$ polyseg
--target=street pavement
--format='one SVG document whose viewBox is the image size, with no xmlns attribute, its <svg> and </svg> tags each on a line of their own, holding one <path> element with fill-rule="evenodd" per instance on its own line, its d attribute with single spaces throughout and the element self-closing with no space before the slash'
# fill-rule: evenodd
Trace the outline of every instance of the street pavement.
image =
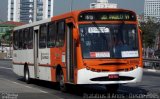
<svg viewBox="0 0 160 99">
<path fill-rule="evenodd" d="M 60 91 L 56 88 L 54 83 L 45 81 L 36 80 L 32 80 L 32 83 L 30 84 L 26 84 L 23 79 L 23 78 L 16 75 L 12 70 L 12 62 L 8 60 L 0 60 L 0 99 L 85 99 L 83 98 L 88 99 L 98 99 L 96 98 L 103 99 L 110 98 L 124 99 L 128 98 L 133 99 L 160 99 L 160 73 L 157 73 L 146 71 L 145 70 L 142 81 L 143 82 L 131 84 L 126 84 L 120 85 L 120 87 L 117 93 L 112 94 L 106 93 L 106 89 L 102 86 L 95 85 L 77 86 L 74 85 L 70 86 L 70 90 L 68 92 L 64 93 Z"/>
</svg>

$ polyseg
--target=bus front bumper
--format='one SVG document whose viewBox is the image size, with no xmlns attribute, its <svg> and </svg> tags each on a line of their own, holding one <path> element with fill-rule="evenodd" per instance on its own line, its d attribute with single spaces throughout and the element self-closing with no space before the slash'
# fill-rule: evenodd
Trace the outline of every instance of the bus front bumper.
<svg viewBox="0 0 160 99">
<path fill-rule="evenodd" d="M 86 68 L 79 70 L 78 69 L 78 73 L 77 84 L 118 84 L 129 83 L 133 83 L 140 82 L 142 78 L 143 70 L 143 68 L 139 67 L 131 71 L 114 72 L 94 72 L 86 69 Z M 119 79 L 108 79 L 109 74 L 110 75 L 117 75 L 122 78 Z M 134 79 L 131 79 L 132 78 Z"/>
</svg>

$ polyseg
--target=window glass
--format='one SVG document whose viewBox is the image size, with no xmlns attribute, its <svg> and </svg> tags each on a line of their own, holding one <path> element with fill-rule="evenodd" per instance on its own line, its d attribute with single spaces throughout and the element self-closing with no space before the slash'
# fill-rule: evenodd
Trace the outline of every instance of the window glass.
<svg viewBox="0 0 160 99">
<path fill-rule="evenodd" d="M 40 32 L 39 43 L 39 47 L 42 48 L 46 48 L 47 34 L 47 26 L 46 25 L 42 25 L 40 28 Z"/>
<path fill-rule="evenodd" d="M 79 26 L 80 28 L 80 34 L 83 56 L 83 58 L 130 58 L 135 58 L 139 57 L 139 49 L 138 40 L 137 29 L 136 25 L 132 24 L 98 24 L 94 23 L 96 24 L 81 25 Z"/>
<path fill-rule="evenodd" d="M 33 49 L 33 28 L 31 28 L 29 29 L 28 40 L 28 49 Z"/>
<path fill-rule="evenodd" d="M 22 49 L 23 47 L 23 34 L 22 30 L 19 30 L 19 49 Z"/>
<path fill-rule="evenodd" d="M 50 23 L 48 26 L 48 36 L 47 41 L 48 39 L 47 45 L 49 48 L 52 47 L 54 47 L 56 43 L 56 27 L 55 23 Z"/>
<path fill-rule="evenodd" d="M 13 46 L 14 50 L 18 50 L 18 44 L 19 40 L 18 42 L 19 38 L 19 32 L 17 31 L 16 30 L 13 34 Z"/>
<path fill-rule="evenodd" d="M 57 37 L 56 46 L 61 47 L 64 45 L 65 33 L 65 22 L 63 21 L 61 21 L 57 23 L 57 34 L 58 32 Z"/>
<path fill-rule="evenodd" d="M 23 42 L 23 49 L 27 49 L 28 47 L 28 38 L 29 30 L 27 29 L 26 28 L 23 32 L 23 39 L 24 37 Z"/>
</svg>

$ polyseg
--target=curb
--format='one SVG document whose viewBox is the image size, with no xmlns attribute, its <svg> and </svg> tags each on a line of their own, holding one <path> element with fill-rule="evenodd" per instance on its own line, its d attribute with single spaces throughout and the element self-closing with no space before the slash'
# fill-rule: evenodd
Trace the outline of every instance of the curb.
<svg viewBox="0 0 160 99">
<path fill-rule="evenodd" d="M 156 73 L 160 73 L 160 70 L 150 69 L 143 69 L 143 71 L 152 72 Z"/>
<path fill-rule="evenodd" d="M 12 61 L 12 59 L 0 59 L 0 60 L 5 61 Z"/>
</svg>

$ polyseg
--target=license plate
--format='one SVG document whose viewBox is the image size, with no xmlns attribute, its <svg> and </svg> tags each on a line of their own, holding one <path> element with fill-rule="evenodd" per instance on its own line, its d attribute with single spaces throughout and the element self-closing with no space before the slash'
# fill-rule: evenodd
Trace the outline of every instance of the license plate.
<svg viewBox="0 0 160 99">
<path fill-rule="evenodd" d="M 115 79 L 119 78 L 119 74 L 111 74 L 107 76 L 109 77 L 107 78 L 111 79 Z"/>
</svg>

